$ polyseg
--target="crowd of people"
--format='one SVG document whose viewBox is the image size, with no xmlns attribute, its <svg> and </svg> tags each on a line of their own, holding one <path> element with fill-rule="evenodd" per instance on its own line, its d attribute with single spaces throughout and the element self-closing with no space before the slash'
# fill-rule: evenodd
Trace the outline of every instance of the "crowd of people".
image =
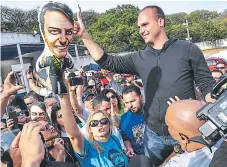
<svg viewBox="0 0 227 167">
<path fill-rule="evenodd" d="M 139 33 L 147 44 L 146 49 L 124 56 L 110 56 L 94 41 L 85 28 L 80 13 L 77 13 L 77 21 L 73 22 L 73 15 L 71 10 L 67 5 L 56 2 L 49 2 L 41 8 L 39 17 L 40 25 L 45 43 L 45 51 L 37 62 L 35 70 L 26 72 L 30 89 L 30 93 L 16 93 L 26 86 L 18 85 L 14 76 L 14 72 L 10 72 L 1 87 L 1 162 L 3 166 L 24 167 L 52 166 L 79 167 L 126 167 L 130 166 L 143 167 L 183 167 L 213 167 L 226 165 L 226 142 L 221 139 L 213 146 L 209 148 L 203 144 L 191 141 L 192 137 L 203 136 L 198 129 L 206 122 L 197 119 L 196 112 L 209 102 L 214 104 L 217 100 L 212 98 L 210 94 L 215 83 L 226 75 L 227 68 L 225 64 L 217 63 L 215 71 L 210 72 L 208 68 L 203 55 L 197 46 L 189 42 L 167 37 L 165 33 L 165 14 L 159 6 L 148 6 L 141 10 L 138 17 Z M 102 69 L 98 71 L 85 71 L 81 68 L 75 75 L 73 63 L 68 56 L 67 47 L 70 43 L 74 35 L 81 38 L 93 58 Z M 46 68 L 47 77 L 43 79 L 39 73 L 39 68 Z M 65 75 L 67 68 L 69 69 L 67 77 Z M 226 84 L 222 89 L 226 89 Z"/>
</svg>

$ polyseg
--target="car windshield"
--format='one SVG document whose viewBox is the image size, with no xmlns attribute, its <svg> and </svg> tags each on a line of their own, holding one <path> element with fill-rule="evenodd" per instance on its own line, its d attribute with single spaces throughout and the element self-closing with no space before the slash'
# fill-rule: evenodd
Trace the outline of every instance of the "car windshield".
<svg viewBox="0 0 227 167">
<path fill-rule="evenodd" d="M 217 64 L 212 60 L 206 60 L 208 66 L 211 66 Z"/>
</svg>

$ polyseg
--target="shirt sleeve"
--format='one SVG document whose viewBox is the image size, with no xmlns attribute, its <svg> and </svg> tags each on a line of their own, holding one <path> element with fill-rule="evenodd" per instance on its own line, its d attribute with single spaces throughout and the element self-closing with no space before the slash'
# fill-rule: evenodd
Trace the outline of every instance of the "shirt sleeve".
<svg viewBox="0 0 227 167">
<path fill-rule="evenodd" d="M 215 83 L 215 80 L 214 80 L 208 67 L 203 54 L 199 48 L 196 45 L 192 44 L 191 45 L 189 51 L 189 61 L 193 71 L 194 77 L 195 82 L 202 94 L 203 99 L 207 94 L 211 92 L 213 87 Z"/>
<path fill-rule="evenodd" d="M 84 106 L 82 109 L 83 114 L 82 112 L 82 119 L 86 122 L 90 114 L 90 113 Z"/>
<path fill-rule="evenodd" d="M 78 153 L 74 151 L 74 153 L 76 157 L 77 159 L 78 157 L 78 160 L 87 158 L 88 156 L 88 150 L 91 149 L 91 144 L 85 137 L 84 140 L 84 150 L 82 154 L 78 154 Z"/>
<path fill-rule="evenodd" d="M 95 62 L 100 65 L 101 68 L 109 70 L 113 72 L 120 73 L 129 74 L 133 74 L 139 76 L 139 75 L 136 69 L 134 62 L 134 57 L 138 55 L 140 53 L 138 52 L 132 53 L 128 55 L 122 56 L 114 56 L 108 55 L 108 54 L 104 52 L 103 56 L 98 60 Z"/>
</svg>

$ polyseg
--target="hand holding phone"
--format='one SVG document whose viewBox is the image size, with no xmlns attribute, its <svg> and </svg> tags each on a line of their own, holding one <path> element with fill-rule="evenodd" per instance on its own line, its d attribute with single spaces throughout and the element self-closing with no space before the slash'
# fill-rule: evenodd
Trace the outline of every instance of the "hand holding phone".
<svg viewBox="0 0 227 167">
<path fill-rule="evenodd" d="M 15 129 L 19 128 L 18 124 L 18 120 L 17 115 L 15 110 L 14 112 L 14 107 L 10 106 L 8 106 L 7 109 L 8 117 L 8 121 L 7 119 L 8 123 L 7 125 L 9 125 L 11 129 Z M 12 125 L 14 126 L 11 126 Z"/>
<path fill-rule="evenodd" d="M 22 77 L 22 72 L 20 71 L 16 71 L 15 70 L 14 75 L 16 81 L 16 85 L 23 85 L 22 82 L 22 80 L 21 75 Z"/>
</svg>

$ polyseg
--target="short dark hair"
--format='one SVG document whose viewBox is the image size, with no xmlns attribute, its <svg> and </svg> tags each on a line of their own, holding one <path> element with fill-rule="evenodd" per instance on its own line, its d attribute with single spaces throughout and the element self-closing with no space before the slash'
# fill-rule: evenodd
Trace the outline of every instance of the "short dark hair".
<svg viewBox="0 0 227 167">
<path fill-rule="evenodd" d="M 41 25 L 41 29 L 43 33 L 44 31 L 44 17 L 47 11 L 50 10 L 58 11 L 65 15 L 73 25 L 74 23 L 74 19 L 72 10 L 69 7 L 69 6 L 63 3 L 58 2 L 54 2 L 50 1 L 41 8 L 38 15 L 39 22 Z"/>
<path fill-rule="evenodd" d="M 147 6 L 142 9 L 141 12 L 147 9 L 152 9 L 153 11 L 153 8 L 156 14 L 156 16 L 159 20 L 159 18 L 163 18 L 164 20 L 164 27 L 166 23 L 166 18 L 164 13 L 162 9 L 158 6 L 154 5 L 150 6 Z"/>
<path fill-rule="evenodd" d="M 11 105 L 16 108 L 20 108 L 22 110 L 27 110 L 27 106 L 23 99 L 21 99 L 17 97 L 16 97 L 12 100 Z"/>
<path fill-rule="evenodd" d="M 46 113 L 46 107 L 44 102 L 34 102 L 31 106 L 31 107 L 34 106 L 38 106 L 40 108 Z"/>
<path fill-rule="evenodd" d="M 108 98 L 103 94 L 99 94 L 93 99 L 92 104 L 94 108 L 98 108 L 101 104 L 103 101 L 110 102 L 110 99 Z"/>
<path fill-rule="evenodd" d="M 32 97 L 38 101 L 39 101 L 40 98 L 39 95 L 33 92 L 28 92 L 30 93 L 25 94 L 24 99 L 31 97 Z"/>
<path fill-rule="evenodd" d="M 134 85 L 128 85 L 130 86 L 125 86 L 122 92 L 122 96 L 127 94 L 131 92 L 135 92 L 139 97 L 141 94 L 140 88 Z"/>
<path fill-rule="evenodd" d="M 226 64 L 223 62 L 218 62 L 216 65 L 216 66 L 220 64 L 223 64 L 226 68 Z"/>
</svg>

